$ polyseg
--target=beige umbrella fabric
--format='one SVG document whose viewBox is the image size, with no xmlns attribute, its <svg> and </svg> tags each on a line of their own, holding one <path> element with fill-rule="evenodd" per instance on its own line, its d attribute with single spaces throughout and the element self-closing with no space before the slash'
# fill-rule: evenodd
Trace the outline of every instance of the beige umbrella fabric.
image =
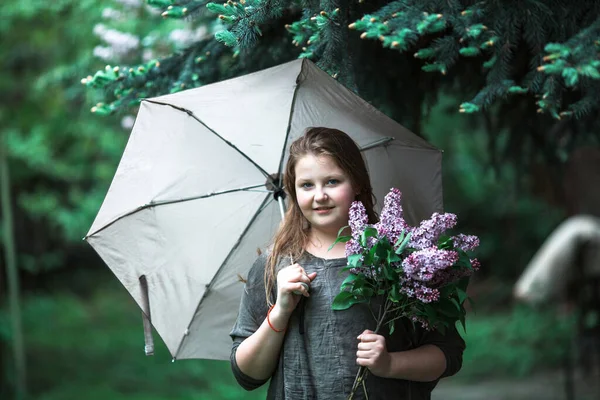
<svg viewBox="0 0 600 400">
<path fill-rule="evenodd" d="M 142 101 L 136 121 L 111 186 L 86 239 L 129 292 L 151 322 L 174 358 L 228 359 L 231 345 L 229 333 L 236 319 L 243 286 L 238 276 L 246 276 L 256 256 L 256 249 L 268 246 L 281 219 L 279 205 L 273 193 L 281 191 L 281 181 L 269 177 L 280 174 L 286 161 L 288 146 L 310 126 L 323 126 L 343 130 L 351 136 L 363 150 L 379 206 L 390 187 L 398 187 L 403 193 L 407 221 L 415 223 L 442 209 L 441 151 L 387 117 L 304 58 L 251 74 L 194 89 Z"/>
</svg>

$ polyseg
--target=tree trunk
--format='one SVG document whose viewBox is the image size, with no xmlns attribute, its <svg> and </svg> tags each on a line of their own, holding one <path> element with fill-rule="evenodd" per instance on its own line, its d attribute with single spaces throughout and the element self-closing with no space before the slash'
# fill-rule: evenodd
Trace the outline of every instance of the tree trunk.
<svg viewBox="0 0 600 400">
<path fill-rule="evenodd" d="M 15 399 L 20 400 L 25 399 L 26 395 L 25 361 L 22 330 L 21 313 L 19 299 L 19 282 L 14 244 L 12 214 L 12 203 L 10 193 L 10 176 L 8 168 L 8 162 L 4 144 L 0 139 L 0 192 L 2 208 L 4 239 L 4 244 L 5 262 L 7 274 L 7 280 L 9 299 L 9 306 L 12 324 L 12 340 L 15 370 Z"/>
</svg>

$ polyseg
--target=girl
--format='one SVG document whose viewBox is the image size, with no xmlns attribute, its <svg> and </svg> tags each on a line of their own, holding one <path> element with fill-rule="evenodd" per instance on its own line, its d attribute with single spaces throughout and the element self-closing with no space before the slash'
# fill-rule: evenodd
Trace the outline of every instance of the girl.
<svg viewBox="0 0 600 400">
<path fill-rule="evenodd" d="M 378 222 L 373 207 L 373 194 L 367 170 L 359 149 L 349 136 L 338 130 L 326 128 L 311 128 L 292 144 L 283 182 L 290 200 L 284 220 L 274 239 L 272 250 L 258 258 L 250 271 L 241 303 L 237 321 L 231 333 L 233 343 L 231 362 L 234 375 L 241 386 L 251 391 L 271 379 L 267 399 L 287 400 L 344 399 L 348 397 L 359 365 L 369 369 L 366 387 L 369 399 L 427 400 L 440 377 L 453 375 L 460 369 L 465 345 L 455 329 L 451 329 L 445 336 L 436 331 L 426 332 L 403 321 L 392 335 L 376 334 L 365 328 L 374 326 L 374 320 L 367 304 L 355 305 L 346 311 L 333 311 L 330 306 L 346 275 L 340 271 L 346 264 L 345 243 L 339 243 L 328 251 L 341 228 L 348 225 L 348 214 L 352 201 L 359 200 L 365 205 L 370 223 Z M 355 396 L 356 400 L 366 398 L 360 389 Z"/>
</svg>

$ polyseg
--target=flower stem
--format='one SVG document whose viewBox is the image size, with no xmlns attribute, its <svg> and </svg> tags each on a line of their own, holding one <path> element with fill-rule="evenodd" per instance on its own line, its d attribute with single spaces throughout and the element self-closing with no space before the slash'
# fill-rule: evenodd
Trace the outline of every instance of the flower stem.
<svg viewBox="0 0 600 400">
<path fill-rule="evenodd" d="M 368 369 L 363 366 L 360 366 L 354 381 L 348 400 L 352 400 L 358 388 L 362 385 L 367 400 L 368 400 L 368 397 L 366 389 L 365 381 L 367 377 Z M 383 324 L 392 304 L 387 298 L 382 313 L 380 305 L 380 310 L 379 317 L 377 321 L 377 325 L 374 333 L 377 334 Z"/>
</svg>

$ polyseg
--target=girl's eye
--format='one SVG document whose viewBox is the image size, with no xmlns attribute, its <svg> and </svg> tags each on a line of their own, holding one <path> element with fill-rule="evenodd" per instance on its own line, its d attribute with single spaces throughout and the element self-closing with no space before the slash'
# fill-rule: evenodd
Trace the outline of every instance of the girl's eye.
<svg viewBox="0 0 600 400">
<path fill-rule="evenodd" d="M 302 188 L 307 189 L 313 186 L 311 185 L 313 184 L 306 182 L 301 185 Z"/>
<path fill-rule="evenodd" d="M 333 185 L 335 185 L 339 183 L 339 180 L 335 179 L 330 179 L 328 182 L 328 184 Z"/>
</svg>

